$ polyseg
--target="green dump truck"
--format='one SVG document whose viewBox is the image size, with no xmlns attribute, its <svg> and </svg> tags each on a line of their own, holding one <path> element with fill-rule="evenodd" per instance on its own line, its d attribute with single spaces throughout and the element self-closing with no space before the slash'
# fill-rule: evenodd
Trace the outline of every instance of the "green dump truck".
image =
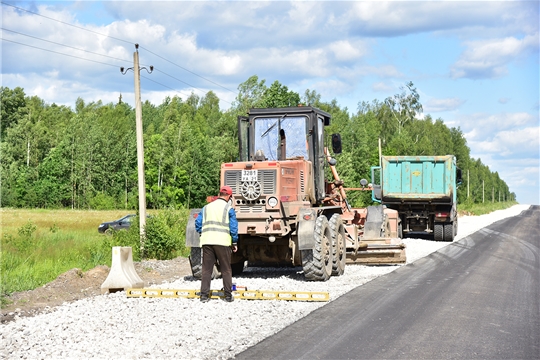
<svg viewBox="0 0 540 360">
<path fill-rule="evenodd" d="M 388 208 L 398 211 L 400 222 L 398 226 L 398 236 L 402 238 L 414 232 L 430 233 L 436 241 L 453 241 L 458 229 L 457 202 L 457 188 L 461 181 L 461 171 L 456 165 L 455 156 L 449 154 L 445 156 L 382 156 L 380 166 L 371 167 L 373 188 L 372 195 L 373 200 L 380 203 Z"/>
</svg>

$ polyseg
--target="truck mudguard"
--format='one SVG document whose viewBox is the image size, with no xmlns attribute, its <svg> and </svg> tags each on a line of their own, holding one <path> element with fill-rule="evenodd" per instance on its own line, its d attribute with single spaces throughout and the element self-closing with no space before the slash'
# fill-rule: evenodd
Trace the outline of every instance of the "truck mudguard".
<svg viewBox="0 0 540 360">
<path fill-rule="evenodd" d="M 186 247 L 200 247 L 200 236 L 197 232 L 195 228 L 195 221 L 199 212 L 202 210 L 200 209 L 191 209 L 186 228 L 186 239 L 185 241 Z"/>
<path fill-rule="evenodd" d="M 297 227 L 298 249 L 301 250 L 308 250 L 313 249 L 315 241 L 314 238 L 314 233 L 315 225 L 318 215 L 317 211 L 312 208 L 300 208 L 299 211 Z"/>
</svg>

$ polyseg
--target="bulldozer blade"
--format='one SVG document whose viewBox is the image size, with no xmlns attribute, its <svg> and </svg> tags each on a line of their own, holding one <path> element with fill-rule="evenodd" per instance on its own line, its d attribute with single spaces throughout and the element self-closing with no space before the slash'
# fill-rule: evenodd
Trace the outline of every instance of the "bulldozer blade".
<svg viewBox="0 0 540 360">
<path fill-rule="evenodd" d="M 376 265 L 386 265 L 401 264 L 406 263 L 406 258 L 405 249 L 371 249 L 367 248 L 369 249 L 363 251 L 353 252 L 347 252 L 346 257 L 346 263 L 349 264 Z"/>
<path fill-rule="evenodd" d="M 399 238 L 369 238 L 371 239 L 362 238 L 356 249 L 348 244 L 346 256 L 346 263 L 351 264 L 376 265 L 395 264 L 401 264 L 406 263 L 406 254 L 405 250 L 406 246 Z"/>
</svg>

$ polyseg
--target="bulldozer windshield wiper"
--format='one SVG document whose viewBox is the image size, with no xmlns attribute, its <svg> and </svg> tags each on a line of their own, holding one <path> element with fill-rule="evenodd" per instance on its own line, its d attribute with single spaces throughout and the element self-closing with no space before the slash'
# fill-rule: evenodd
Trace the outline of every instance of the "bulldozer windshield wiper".
<svg viewBox="0 0 540 360">
<path fill-rule="evenodd" d="M 261 136 L 261 138 L 265 136 L 280 122 L 288 115 L 286 114 L 285 114 L 269 127 Z"/>
</svg>

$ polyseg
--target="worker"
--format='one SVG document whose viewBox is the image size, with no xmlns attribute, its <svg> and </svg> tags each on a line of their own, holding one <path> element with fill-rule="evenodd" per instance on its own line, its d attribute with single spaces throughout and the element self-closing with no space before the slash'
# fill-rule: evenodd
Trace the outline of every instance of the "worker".
<svg viewBox="0 0 540 360">
<path fill-rule="evenodd" d="M 217 199 L 203 207 L 199 213 L 195 223 L 196 230 L 200 235 L 200 244 L 202 248 L 202 275 L 200 295 L 200 302 L 209 302 L 209 294 L 213 269 L 216 259 L 219 261 L 223 284 L 224 294 L 224 301 L 231 302 L 235 299 L 232 295 L 232 279 L 231 258 L 232 252 L 237 252 L 238 232 L 238 224 L 235 211 L 229 204 L 233 192 L 231 187 L 227 186 L 222 186 L 219 195 Z"/>
</svg>

